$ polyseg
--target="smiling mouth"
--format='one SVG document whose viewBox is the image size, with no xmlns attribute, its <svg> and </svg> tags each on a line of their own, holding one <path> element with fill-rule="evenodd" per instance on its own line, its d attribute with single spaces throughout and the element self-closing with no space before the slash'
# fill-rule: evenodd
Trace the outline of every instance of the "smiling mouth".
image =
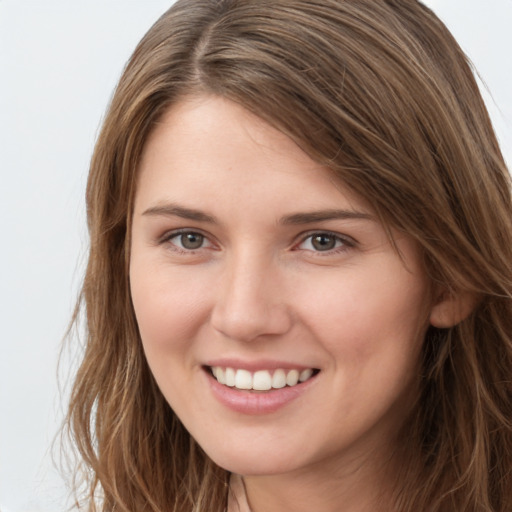
<svg viewBox="0 0 512 512">
<path fill-rule="evenodd" d="M 294 369 L 276 369 L 271 371 L 265 370 L 261 370 L 253 372 L 243 369 L 238 369 L 227 367 L 213 366 L 215 367 L 208 367 L 209 372 L 220 384 L 241 390 L 266 391 L 274 389 L 281 389 L 285 387 L 294 387 L 309 380 L 318 374 L 320 370 L 312 368 L 302 370 Z"/>
</svg>

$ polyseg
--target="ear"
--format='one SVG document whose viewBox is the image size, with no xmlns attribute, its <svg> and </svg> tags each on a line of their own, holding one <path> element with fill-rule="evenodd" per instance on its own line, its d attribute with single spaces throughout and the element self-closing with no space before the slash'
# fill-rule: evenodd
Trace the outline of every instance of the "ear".
<svg viewBox="0 0 512 512">
<path fill-rule="evenodd" d="M 439 328 L 449 328 L 458 324 L 468 317 L 476 307 L 478 300 L 475 294 L 468 292 L 461 292 L 449 291 L 445 289 L 438 294 L 437 299 L 431 310 L 429 319 L 432 326 Z"/>
</svg>

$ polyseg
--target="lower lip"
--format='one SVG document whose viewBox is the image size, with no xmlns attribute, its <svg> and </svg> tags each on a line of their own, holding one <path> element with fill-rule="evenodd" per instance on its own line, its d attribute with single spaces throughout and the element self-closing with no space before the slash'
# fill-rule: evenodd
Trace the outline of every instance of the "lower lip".
<svg viewBox="0 0 512 512">
<path fill-rule="evenodd" d="M 317 377 L 313 377 L 304 382 L 291 387 L 287 386 L 280 389 L 274 389 L 264 392 L 255 392 L 240 390 L 220 384 L 208 371 L 206 371 L 207 379 L 213 394 L 218 401 L 228 408 L 236 412 L 248 415 L 260 415 L 273 413 L 284 407 L 305 393 L 316 378 Z"/>
</svg>

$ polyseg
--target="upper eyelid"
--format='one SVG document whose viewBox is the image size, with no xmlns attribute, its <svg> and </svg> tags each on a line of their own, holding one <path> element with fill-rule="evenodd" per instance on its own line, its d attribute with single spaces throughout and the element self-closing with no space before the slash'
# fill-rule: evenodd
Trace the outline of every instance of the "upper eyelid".
<svg viewBox="0 0 512 512">
<path fill-rule="evenodd" d="M 339 239 L 348 244 L 353 246 L 358 244 L 358 241 L 354 238 L 348 235 L 329 230 L 322 230 L 316 229 L 318 230 L 309 230 L 298 235 L 297 237 L 298 241 L 294 245 L 300 244 L 312 236 L 321 234 L 326 235 L 332 236 Z"/>
<path fill-rule="evenodd" d="M 314 235 L 322 234 L 336 237 L 349 246 L 354 246 L 358 244 L 358 241 L 354 238 L 346 234 L 324 229 L 313 229 L 302 232 L 295 236 L 292 245 L 293 249 Z M 220 245 L 214 236 L 198 228 L 178 228 L 176 229 L 169 230 L 157 238 L 157 243 L 163 243 L 183 233 L 196 233 L 202 235 L 211 245 Z"/>
<path fill-rule="evenodd" d="M 177 229 L 169 230 L 165 232 L 157 238 L 159 242 L 164 242 L 169 240 L 181 234 L 188 233 L 196 233 L 202 236 L 207 239 L 211 242 L 212 240 L 212 236 L 204 232 L 203 230 L 195 228 L 179 228 Z"/>
<path fill-rule="evenodd" d="M 211 237 L 207 235 L 198 229 L 179 228 L 179 229 L 168 230 L 161 235 L 156 237 L 153 242 L 155 247 L 165 247 L 174 252 L 193 255 L 201 251 L 215 249 L 217 244 L 214 240 L 213 243 Z M 184 233 L 196 233 L 204 237 L 204 238 L 208 245 L 199 247 L 196 249 L 186 249 L 180 247 L 179 243 L 175 243 L 172 239 Z"/>
<path fill-rule="evenodd" d="M 170 230 L 157 239 L 156 246 L 163 246 L 167 245 L 168 250 L 185 255 L 189 255 L 191 256 L 206 250 L 215 250 L 218 248 L 218 244 L 214 239 L 212 242 L 212 237 L 206 234 L 201 229 L 182 228 Z M 180 247 L 179 243 L 175 243 L 171 240 L 187 233 L 197 234 L 203 237 L 206 244 L 194 249 L 189 249 Z M 172 245 L 172 248 L 168 247 Z"/>
</svg>

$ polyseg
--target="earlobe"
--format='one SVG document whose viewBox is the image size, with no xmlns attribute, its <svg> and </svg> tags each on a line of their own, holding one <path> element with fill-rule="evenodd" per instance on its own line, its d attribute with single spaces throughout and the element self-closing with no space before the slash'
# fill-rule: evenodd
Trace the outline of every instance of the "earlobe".
<svg viewBox="0 0 512 512">
<path fill-rule="evenodd" d="M 449 328 L 458 324 L 468 317 L 476 307 L 478 300 L 475 294 L 468 292 L 457 292 L 445 290 L 441 292 L 436 301 L 432 307 L 430 315 L 430 324 L 435 327 L 440 328 Z"/>
</svg>

